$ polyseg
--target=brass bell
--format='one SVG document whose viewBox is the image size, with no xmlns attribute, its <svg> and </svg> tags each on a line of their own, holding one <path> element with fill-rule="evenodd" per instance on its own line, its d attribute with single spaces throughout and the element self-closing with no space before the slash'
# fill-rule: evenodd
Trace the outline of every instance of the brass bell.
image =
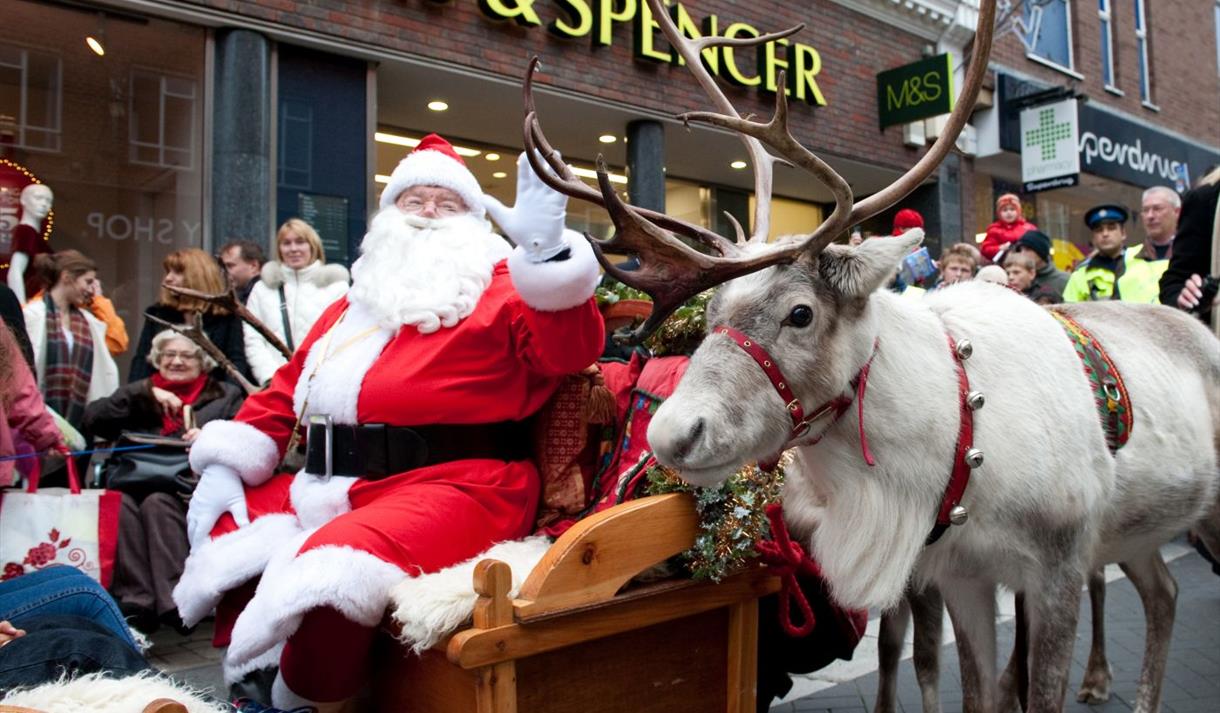
<svg viewBox="0 0 1220 713">
<path fill-rule="evenodd" d="M 966 399 L 968 405 L 971 409 L 976 411 L 982 408 L 985 404 L 985 397 L 983 393 L 979 391 L 970 391 L 967 395 Z"/>
<path fill-rule="evenodd" d="M 949 519 L 952 525 L 957 526 L 964 525 L 968 520 L 969 514 L 966 508 L 960 504 L 955 506 L 950 510 Z"/>
<path fill-rule="evenodd" d="M 972 356 L 973 350 L 973 345 L 969 339 L 961 339 L 956 342 L 955 347 L 955 352 L 958 358 L 963 361 L 968 359 Z"/>
<path fill-rule="evenodd" d="M 984 460 L 984 453 L 979 449 L 975 448 L 971 448 L 966 451 L 964 457 L 965 463 L 972 469 L 976 469 L 982 465 Z"/>
</svg>

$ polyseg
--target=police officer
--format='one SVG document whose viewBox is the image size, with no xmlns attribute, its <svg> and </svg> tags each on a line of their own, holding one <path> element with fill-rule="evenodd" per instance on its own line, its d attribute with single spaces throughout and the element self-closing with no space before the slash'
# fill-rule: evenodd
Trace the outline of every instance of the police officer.
<svg viewBox="0 0 1220 713">
<path fill-rule="evenodd" d="M 1126 238 L 1125 225 L 1129 218 L 1128 210 L 1121 205 L 1102 204 L 1085 212 L 1084 221 L 1092 232 L 1092 242 L 1096 252 L 1079 265 L 1068 281 L 1063 294 L 1064 302 L 1076 302 L 1098 300 L 1119 300 L 1131 302 L 1156 303 L 1159 296 L 1159 278 L 1164 268 L 1140 257 L 1141 245 L 1124 250 Z"/>
</svg>

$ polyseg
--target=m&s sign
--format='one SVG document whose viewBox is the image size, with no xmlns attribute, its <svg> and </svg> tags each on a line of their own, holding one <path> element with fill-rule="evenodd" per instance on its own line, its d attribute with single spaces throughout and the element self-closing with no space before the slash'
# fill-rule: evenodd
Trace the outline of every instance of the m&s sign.
<svg viewBox="0 0 1220 713">
<path fill-rule="evenodd" d="M 949 113 L 952 109 L 953 99 L 951 57 L 948 53 L 882 72 L 877 75 L 878 109 L 881 130 L 893 124 L 903 124 Z"/>
</svg>

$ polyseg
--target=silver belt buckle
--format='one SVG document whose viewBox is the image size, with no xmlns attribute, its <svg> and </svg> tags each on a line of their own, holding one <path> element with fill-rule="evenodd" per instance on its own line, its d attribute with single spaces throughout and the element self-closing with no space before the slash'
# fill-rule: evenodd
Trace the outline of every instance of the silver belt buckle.
<svg viewBox="0 0 1220 713">
<path fill-rule="evenodd" d="M 333 427 L 334 423 L 332 417 L 328 414 L 311 414 L 307 419 L 307 424 L 310 428 L 314 425 L 322 425 L 325 431 L 324 444 L 324 456 L 325 472 L 321 474 L 316 474 L 328 480 L 333 474 Z"/>
</svg>

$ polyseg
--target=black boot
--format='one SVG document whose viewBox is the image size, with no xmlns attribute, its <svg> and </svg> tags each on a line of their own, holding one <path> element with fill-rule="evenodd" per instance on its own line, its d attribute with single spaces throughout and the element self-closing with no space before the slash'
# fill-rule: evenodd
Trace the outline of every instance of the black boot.
<svg viewBox="0 0 1220 713">
<path fill-rule="evenodd" d="M 258 669 L 248 673 L 240 680 L 229 687 L 229 700 L 234 701 L 242 699 L 251 699 L 269 705 L 271 700 L 271 690 L 278 671 L 274 666 L 270 668 Z"/>
</svg>

